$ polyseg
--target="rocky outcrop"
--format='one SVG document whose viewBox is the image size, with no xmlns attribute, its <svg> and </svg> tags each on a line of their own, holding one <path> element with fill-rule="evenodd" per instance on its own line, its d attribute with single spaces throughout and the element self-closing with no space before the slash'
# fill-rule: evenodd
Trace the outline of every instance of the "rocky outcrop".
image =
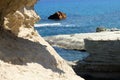
<svg viewBox="0 0 120 80">
<path fill-rule="evenodd" d="M 56 12 L 54 14 L 49 16 L 48 19 L 61 20 L 66 18 L 66 14 L 60 11 Z"/>
<path fill-rule="evenodd" d="M 96 30 L 96 32 L 109 32 L 116 31 L 120 31 L 120 29 L 114 28 L 112 28 L 108 29 L 110 28 L 101 27 L 97 27 Z"/>
<path fill-rule="evenodd" d="M 85 77 L 86 75 L 90 77 L 103 78 L 111 79 L 115 80 L 119 80 L 120 78 L 120 53 L 119 55 L 120 51 L 119 49 L 120 45 L 120 32 L 112 32 L 112 34 L 110 33 L 106 36 L 97 36 L 93 38 L 92 37 L 88 39 L 83 40 L 85 41 L 85 45 L 86 51 L 90 53 L 90 56 L 85 59 L 81 62 L 80 60 L 77 64 L 74 68 L 74 69 L 78 75 L 81 75 Z M 82 74 L 80 73 L 78 72 L 82 72 Z"/>
<path fill-rule="evenodd" d="M 72 35 L 59 35 L 55 36 L 45 37 L 44 38 L 50 45 L 59 47 L 67 49 L 71 49 L 80 50 L 85 50 L 84 45 L 84 38 L 85 38 L 81 33 L 81 36 L 76 36 L 79 34 L 76 34 Z"/>
<path fill-rule="evenodd" d="M 66 61 L 63 60 L 49 44 L 40 36 L 34 28 L 33 26 L 35 22 L 39 19 L 39 16 L 34 12 L 33 7 L 37 0 L 19 0 L 21 1 L 15 0 L 1 0 L 0 5 L 0 80 L 83 80 L 83 79 L 77 76 L 71 68 L 71 67 L 67 65 Z"/>
<path fill-rule="evenodd" d="M 96 32 L 100 32 L 107 31 L 107 29 L 103 27 L 97 27 L 96 30 Z"/>
<path fill-rule="evenodd" d="M 118 38 L 116 37 L 112 37 L 118 35 L 119 37 L 120 33 L 119 35 L 120 32 L 118 31 L 115 32 L 108 32 L 94 33 L 83 33 L 77 34 L 63 35 L 58 35 L 54 36 L 44 37 L 44 38 L 48 43 L 49 41 L 49 45 L 50 44 L 53 46 L 61 47 L 67 49 L 81 50 L 85 51 L 83 50 L 86 50 L 85 47 L 84 39 L 89 38 L 89 39 L 93 38 L 91 39 L 96 38 L 102 39 L 106 39 L 110 38 L 108 39 L 114 38 Z M 105 38 L 100 38 L 103 37 Z"/>
<path fill-rule="evenodd" d="M 63 48 L 74 49 L 83 50 L 83 49 L 87 51 L 90 55 L 85 59 L 82 61 L 78 61 L 76 64 L 78 65 L 73 65 L 73 68 L 78 75 L 82 76 L 87 79 L 89 80 L 93 80 L 94 77 L 96 79 L 94 80 L 99 80 L 99 78 L 104 78 L 101 80 L 105 80 L 105 78 L 109 80 L 119 80 L 120 78 L 120 63 L 120 52 L 119 48 L 120 44 L 120 31 L 115 31 L 113 32 L 109 31 L 108 32 L 92 33 L 73 34 L 71 35 L 62 35 L 46 37 L 45 38 L 48 42 L 54 46 L 62 47 Z M 84 48 L 81 48 L 82 47 Z M 90 79 L 91 78 L 93 79 Z"/>
</svg>

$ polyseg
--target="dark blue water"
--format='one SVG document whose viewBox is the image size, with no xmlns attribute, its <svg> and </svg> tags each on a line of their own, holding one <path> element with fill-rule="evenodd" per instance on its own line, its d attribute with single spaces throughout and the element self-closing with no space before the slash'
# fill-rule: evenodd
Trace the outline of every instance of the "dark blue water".
<svg viewBox="0 0 120 80">
<path fill-rule="evenodd" d="M 65 59 L 69 61 L 82 60 L 88 56 L 89 54 L 87 52 L 83 52 L 72 50 L 64 49 L 56 47 L 53 48 L 59 53 L 60 57 L 61 56 Z"/>
<path fill-rule="evenodd" d="M 120 28 L 120 0 L 41 0 L 35 5 L 35 9 L 38 14 L 39 16 L 40 14 L 41 19 L 37 24 L 36 28 L 41 35 L 44 36 L 49 36 L 63 34 L 67 34 L 82 33 L 95 32 L 96 28 L 97 27 L 101 26 L 105 26 L 107 28 Z M 84 53 L 78 52 L 80 51 L 75 52 L 70 50 L 67 50 L 59 48 L 55 48 L 56 50 L 59 54 L 62 53 L 62 55 L 61 56 L 68 60 L 74 60 L 79 58 L 74 56 L 73 55 L 77 54 L 80 58 L 85 57 Z M 61 11 L 67 14 L 67 18 L 64 20 L 59 21 L 49 20 L 47 19 L 49 15 L 50 15 L 57 11 Z M 66 54 L 73 56 L 73 57 L 74 58 L 70 58 L 70 56 L 67 57 Z M 64 53 L 65 55 L 63 55 Z M 81 55 L 82 54 L 82 57 Z"/>
</svg>

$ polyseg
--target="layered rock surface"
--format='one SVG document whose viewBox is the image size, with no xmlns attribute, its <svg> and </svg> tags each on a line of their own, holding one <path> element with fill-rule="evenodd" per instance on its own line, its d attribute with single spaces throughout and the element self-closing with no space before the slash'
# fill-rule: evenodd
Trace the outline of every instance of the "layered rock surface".
<svg viewBox="0 0 120 80">
<path fill-rule="evenodd" d="M 84 50 L 85 49 L 84 46 L 84 36 L 82 37 L 76 37 L 77 34 L 73 35 L 60 35 L 54 36 L 44 37 L 44 38 L 50 45 L 60 47 L 67 49 L 73 49 L 80 50 Z"/>
<path fill-rule="evenodd" d="M 84 48 L 88 53 L 90 53 L 90 56 L 89 56 L 85 59 L 83 61 L 79 61 L 78 60 L 77 65 L 73 66 L 74 69 L 78 75 L 89 78 L 107 78 L 109 80 L 109 79 L 118 80 L 120 79 L 120 49 L 119 51 L 120 43 L 120 31 L 115 31 L 113 32 L 107 32 L 93 33 L 89 33 L 66 35 L 62 35 L 47 37 L 45 38 L 50 44 L 58 46 L 65 48 L 71 49 L 75 49 L 82 50 Z M 80 47 L 84 47 L 82 48 Z"/>
<path fill-rule="evenodd" d="M 43 38 L 53 46 L 56 46 L 68 49 L 82 50 L 86 50 L 85 47 L 84 39 L 92 39 L 107 40 L 115 40 L 119 39 L 120 33 L 119 31 L 116 31 L 112 32 L 107 32 L 93 33 L 85 33 L 75 34 L 65 35 L 61 35 L 51 36 L 45 37 Z"/>
<path fill-rule="evenodd" d="M 92 37 L 88 39 L 86 39 L 84 40 L 85 44 L 85 48 L 88 53 L 90 53 L 90 56 L 89 56 L 81 62 L 80 60 L 75 67 L 74 68 L 74 69 L 78 75 L 86 76 L 87 74 L 90 77 L 101 78 L 105 78 L 109 80 L 109 79 L 114 80 L 119 80 L 120 78 L 120 49 L 119 51 L 120 43 L 120 32 L 112 32 L 112 35 L 110 32 L 108 35 L 104 36 L 100 36 Z M 83 73 L 80 73 L 81 72 Z"/>
<path fill-rule="evenodd" d="M 34 12 L 33 7 L 37 0 L 1 0 L 0 5 L 0 49 L 0 80 L 84 80 L 76 75 L 72 69 L 67 64 L 56 52 L 37 32 L 34 28 L 33 26 L 35 22 L 39 19 L 39 16 Z"/>
</svg>

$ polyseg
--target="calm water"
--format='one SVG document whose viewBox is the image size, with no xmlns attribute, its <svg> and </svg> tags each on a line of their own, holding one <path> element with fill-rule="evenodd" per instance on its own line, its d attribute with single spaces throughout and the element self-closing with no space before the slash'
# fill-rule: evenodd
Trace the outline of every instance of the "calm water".
<svg viewBox="0 0 120 80">
<path fill-rule="evenodd" d="M 96 27 L 103 26 L 107 27 L 108 28 L 114 28 L 112 27 L 120 28 L 120 0 L 40 0 L 35 6 L 35 8 L 36 12 L 40 15 L 42 19 L 38 22 L 36 28 L 41 35 L 44 36 L 49 36 L 63 34 L 81 33 L 95 32 Z M 87 54 L 82 52 L 71 50 L 67 50 L 59 48 L 55 48 L 58 53 L 64 58 L 68 60 L 74 60 L 81 59 L 87 56 Z M 66 13 L 67 15 L 67 19 L 60 21 L 48 20 L 47 17 L 57 11 L 61 11 Z"/>
</svg>

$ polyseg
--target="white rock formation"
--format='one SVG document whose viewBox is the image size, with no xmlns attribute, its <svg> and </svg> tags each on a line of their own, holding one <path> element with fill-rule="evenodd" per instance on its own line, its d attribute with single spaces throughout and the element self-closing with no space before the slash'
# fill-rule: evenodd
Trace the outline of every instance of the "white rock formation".
<svg viewBox="0 0 120 80">
<path fill-rule="evenodd" d="M 87 37 L 82 35 L 76 36 L 79 34 L 75 34 L 73 35 L 62 35 L 52 36 L 44 37 L 44 38 L 50 45 L 59 47 L 67 49 L 72 49 L 81 50 L 85 50 L 84 45 L 84 39 Z"/>
<path fill-rule="evenodd" d="M 67 64 L 56 52 L 37 32 L 34 28 L 33 26 L 34 24 L 39 18 L 33 10 L 33 7 L 34 3 L 38 0 L 1 0 L 0 5 L 0 80 L 83 80 L 82 78 L 77 76 L 74 72 L 71 67 L 67 65 Z"/>
<path fill-rule="evenodd" d="M 112 32 L 107 32 L 93 33 L 85 33 L 75 34 L 63 35 L 59 35 L 46 37 L 43 38 L 53 46 L 56 46 L 68 49 L 82 50 L 86 50 L 85 47 L 84 39 L 93 39 L 98 40 L 96 39 L 101 40 L 99 39 L 104 40 L 115 40 L 120 39 L 120 31 L 116 31 Z"/>
</svg>

